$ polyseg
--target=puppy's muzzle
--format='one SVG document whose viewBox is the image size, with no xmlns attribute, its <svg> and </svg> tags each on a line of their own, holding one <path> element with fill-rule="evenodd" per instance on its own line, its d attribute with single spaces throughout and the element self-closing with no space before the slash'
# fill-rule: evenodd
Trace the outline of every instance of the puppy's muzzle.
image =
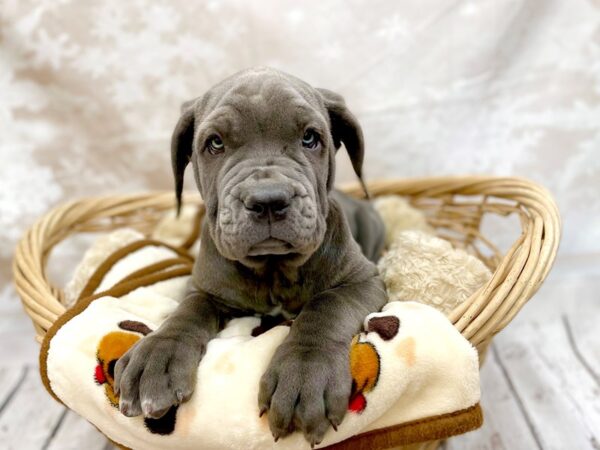
<svg viewBox="0 0 600 450">
<path fill-rule="evenodd" d="M 246 159 L 231 167 L 236 169 L 232 176 L 225 175 L 219 197 L 220 201 L 215 241 L 220 247 L 221 253 L 233 260 L 243 260 L 247 263 L 254 263 L 263 257 L 276 255 L 280 256 L 287 255 L 291 260 L 297 257 L 303 257 L 313 252 L 322 238 L 324 230 L 324 216 L 320 214 L 315 198 L 315 191 L 309 179 L 302 170 L 286 159 L 276 166 L 256 159 Z"/>
<path fill-rule="evenodd" d="M 244 191 L 240 197 L 243 203 L 250 216 L 255 220 L 260 221 L 269 221 L 270 223 L 285 219 L 293 197 L 293 190 L 289 185 L 279 182 L 262 181 Z"/>
</svg>

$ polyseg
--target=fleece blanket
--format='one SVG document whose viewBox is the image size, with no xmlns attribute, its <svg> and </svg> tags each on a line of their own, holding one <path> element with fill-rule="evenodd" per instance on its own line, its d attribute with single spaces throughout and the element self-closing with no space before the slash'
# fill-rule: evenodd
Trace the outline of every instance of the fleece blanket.
<svg viewBox="0 0 600 450">
<path fill-rule="evenodd" d="M 116 360 L 141 338 L 159 327 L 182 298 L 193 262 L 184 250 L 158 241 L 136 240 L 118 249 L 105 259 L 89 277 L 75 306 L 59 319 L 47 334 L 40 355 L 41 374 L 46 388 L 58 400 L 87 419 L 110 439 L 121 447 L 137 449 L 294 449 L 311 448 L 299 432 L 274 443 L 265 416 L 259 418 L 257 400 L 259 380 L 275 350 L 289 332 L 289 323 L 270 323 L 257 317 L 233 319 L 210 344 L 198 370 L 198 383 L 192 399 L 174 408 L 161 419 L 127 418 L 118 412 L 118 398 L 113 389 L 113 371 Z M 420 303 L 393 301 L 382 310 L 365 318 L 364 331 L 355 337 L 349 349 L 353 386 L 347 414 L 338 431 L 330 430 L 318 448 L 379 448 L 445 438 L 481 426 L 478 360 L 476 351 L 438 310 Z"/>
</svg>

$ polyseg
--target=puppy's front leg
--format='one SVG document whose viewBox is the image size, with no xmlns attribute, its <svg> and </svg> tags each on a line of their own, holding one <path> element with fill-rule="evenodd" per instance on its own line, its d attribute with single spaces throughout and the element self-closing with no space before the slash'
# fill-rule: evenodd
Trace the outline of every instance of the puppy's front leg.
<svg viewBox="0 0 600 450">
<path fill-rule="evenodd" d="M 168 319 L 154 332 L 143 338 L 122 357 L 118 361 L 115 367 L 115 392 L 120 395 L 119 405 L 121 413 L 130 417 L 142 414 L 151 418 L 160 418 L 172 407 L 188 400 L 193 392 L 198 365 L 205 352 L 208 341 L 216 335 L 223 323 L 222 314 L 216 307 L 212 297 L 190 285 L 185 298 Z"/>
<path fill-rule="evenodd" d="M 277 350 L 267 370 L 261 380 L 259 395 L 259 409 L 261 414 L 268 410 L 270 427 L 275 439 L 287 435 L 296 428 L 301 429 L 308 442 L 313 446 L 320 443 L 330 424 L 335 428 L 340 424 L 346 412 L 352 384 L 349 363 L 349 347 L 353 336 L 358 332 L 365 317 L 370 313 L 379 310 L 385 303 L 387 298 L 383 284 L 379 278 L 373 277 L 363 282 L 346 284 L 319 294 L 306 305 L 294 322 L 287 338 Z"/>
</svg>

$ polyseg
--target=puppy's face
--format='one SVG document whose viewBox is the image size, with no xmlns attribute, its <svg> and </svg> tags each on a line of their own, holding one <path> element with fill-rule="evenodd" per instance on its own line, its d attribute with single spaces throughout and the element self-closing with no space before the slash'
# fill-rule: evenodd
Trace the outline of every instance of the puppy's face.
<svg viewBox="0 0 600 450">
<path fill-rule="evenodd" d="M 342 141 L 346 144 L 358 175 L 362 164 L 362 133 L 355 119 L 346 108 L 341 97 L 328 91 L 318 90 L 291 76 L 269 69 L 259 69 L 239 73 L 216 86 L 200 98 L 184 105 L 183 114 L 174 133 L 172 152 L 177 189 L 180 193 L 184 167 L 188 159 L 192 161 L 197 184 L 206 204 L 208 225 L 211 236 L 221 255 L 251 267 L 262 265 L 268 258 L 283 258 L 292 263 L 301 264 L 319 247 L 325 234 L 328 211 L 328 192 L 333 184 L 335 152 Z"/>
</svg>

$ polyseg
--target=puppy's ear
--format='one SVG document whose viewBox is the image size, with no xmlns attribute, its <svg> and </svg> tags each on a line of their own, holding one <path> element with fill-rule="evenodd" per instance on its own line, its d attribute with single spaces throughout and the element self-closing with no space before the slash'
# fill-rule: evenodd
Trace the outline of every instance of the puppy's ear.
<svg viewBox="0 0 600 450">
<path fill-rule="evenodd" d="M 194 109 L 195 99 L 184 103 L 181 108 L 182 114 L 174 130 L 171 141 L 171 156 L 172 166 L 175 183 L 175 189 L 177 205 L 177 215 L 179 215 L 181 207 L 181 201 L 185 170 L 191 158 L 193 148 L 194 128 Z"/>
<path fill-rule="evenodd" d="M 364 156 L 364 141 L 362 129 L 356 118 L 347 107 L 342 96 L 327 89 L 317 89 L 322 96 L 330 117 L 332 138 L 337 151 L 343 142 L 348 153 L 354 170 L 359 180 L 366 197 L 371 198 L 362 177 L 362 168 Z"/>
</svg>

